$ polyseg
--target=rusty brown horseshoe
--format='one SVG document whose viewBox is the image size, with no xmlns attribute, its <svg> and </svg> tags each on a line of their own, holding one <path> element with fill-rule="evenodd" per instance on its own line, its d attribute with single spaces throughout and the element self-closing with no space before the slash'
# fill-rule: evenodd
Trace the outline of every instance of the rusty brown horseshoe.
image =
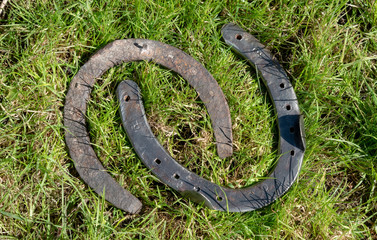
<svg viewBox="0 0 377 240">
<path fill-rule="evenodd" d="M 205 105 L 210 116 L 217 145 L 218 155 L 222 158 L 232 155 L 232 129 L 229 109 L 223 93 L 217 82 L 207 70 L 201 64 L 181 50 L 161 42 L 143 39 L 128 39 L 124 40 L 117 40 L 110 43 L 93 55 L 80 69 L 71 82 L 67 94 L 64 109 L 65 138 L 70 155 L 81 178 L 100 195 L 104 194 L 105 199 L 117 207 L 131 213 L 136 213 L 141 210 L 142 205 L 140 201 L 116 182 L 107 172 L 98 159 L 92 147 L 87 129 L 86 116 L 87 103 L 97 78 L 101 76 L 110 68 L 123 62 L 142 61 L 152 61 L 174 71 L 182 76 L 198 93 L 200 98 Z"/>
</svg>

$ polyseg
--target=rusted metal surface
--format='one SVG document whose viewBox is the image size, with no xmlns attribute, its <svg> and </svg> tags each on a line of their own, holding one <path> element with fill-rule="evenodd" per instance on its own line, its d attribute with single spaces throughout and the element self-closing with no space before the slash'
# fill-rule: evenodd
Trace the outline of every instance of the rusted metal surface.
<svg viewBox="0 0 377 240">
<path fill-rule="evenodd" d="M 146 166 L 162 181 L 177 191 L 197 202 L 203 203 L 210 208 L 224 211 L 237 212 L 251 211 L 268 205 L 284 194 L 292 185 L 297 178 L 301 167 L 305 149 L 305 141 L 303 124 L 296 96 L 292 86 L 285 72 L 278 62 L 273 60 L 270 52 L 251 35 L 234 24 L 228 24 L 223 27 L 222 32 L 225 42 L 253 65 L 260 74 L 268 90 L 276 112 L 279 131 L 279 154 L 277 164 L 267 179 L 249 187 L 241 189 L 231 189 L 217 185 L 191 172 L 176 162 L 155 138 L 147 122 L 141 99 L 140 91 L 135 82 L 129 81 L 122 82 L 117 89 L 123 125 L 137 153 Z M 70 154 L 75 163 L 76 168 L 83 180 L 99 194 L 104 194 L 106 199 L 117 207 L 132 213 L 138 212 L 142 205 L 134 196 L 117 184 L 105 170 L 96 156 L 91 145 L 85 119 L 85 114 L 88 100 L 93 86 L 97 78 L 114 65 L 124 62 L 147 60 L 151 60 L 168 68 L 180 74 L 195 88 L 206 107 L 211 118 L 219 156 L 226 157 L 232 155 L 232 134 L 229 110 L 224 96 L 218 84 L 203 66 L 182 51 L 168 45 L 154 41 L 139 39 L 124 40 L 114 41 L 99 51 L 84 65 L 73 79 L 67 94 L 66 103 L 64 110 L 64 122 L 66 129 L 66 140 Z"/>
<path fill-rule="evenodd" d="M 270 52 L 251 35 L 232 23 L 223 27 L 222 31 L 225 42 L 246 58 L 260 73 L 268 89 L 276 111 L 279 130 L 279 155 L 277 165 L 265 180 L 249 187 L 241 189 L 231 189 L 217 185 L 195 174 L 182 166 L 171 157 L 154 136 L 148 124 L 143 107 L 139 88 L 134 81 L 124 81 L 118 86 L 117 93 L 120 104 L 120 109 L 123 125 L 138 155 L 146 166 L 163 182 L 182 194 L 197 202 L 203 203 L 210 208 L 223 211 L 242 212 L 258 209 L 271 203 L 284 194 L 296 180 L 301 167 L 305 149 L 304 130 L 296 96 L 292 86 L 285 72 L 278 62 L 273 60 Z"/>
<path fill-rule="evenodd" d="M 211 118 L 212 125 L 217 146 L 218 155 L 222 158 L 227 157 L 232 155 L 232 133 L 230 115 L 229 109 L 223 93 L 221 89 L 215 80 L 207 70 L 198 62 L 181 50 L 160 42 L 142 39 L 129 39 L 125 40 L 117 40 L 107 45 L 91 57 L 80 69 L 71 82 L 69 88 L 66 98 L 64 109 L 64 124 L 66 129 L 65 136 L 70 155 L 81 178 L 92 188 L 99 194 L 104 194 L 105 198 L 117 207 L 131 213 L 136 213 L 141 209 L 142 205 L 140 201 L 116 182 L 113 179 L 106 171 L 98 159 L 91 145 L 86 122 L 86 113 L 87 103 L 97 78 L 110 68 L 123 62 L 141 61 L 145 60 L 152 61 L 176 72 L 186 79 L 189 83 L 198 93 L 200 98 L 204 103 Z"/>
</svg>

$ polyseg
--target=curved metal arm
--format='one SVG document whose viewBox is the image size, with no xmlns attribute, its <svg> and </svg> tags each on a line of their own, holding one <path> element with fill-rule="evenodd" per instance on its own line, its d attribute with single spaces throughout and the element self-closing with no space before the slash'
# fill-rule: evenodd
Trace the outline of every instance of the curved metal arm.
<svg viewBox="0 0 377 240">
<path fill-rule="evenodd" d="M 135 197 L 113 180 L 113 179 L 106 171 L 98 159 L 91 145 L 87 129 L 85 116 L 87 105 L 93 86 L 98 78 L 106 71 L 115 65 L 125 62 L 151 60 L 161 65 L 178 73 L 189 82 L 190 85 L 198 92 L 199 96 L 204 103 L 211 118 L 212 125 L 217 144 L 217 151 L 219 156 L 223 158 L 232 155 L 232 133 L 230 115 L 229 109 L 223 93 L 216 81 L 208 71 L 197 61 L 182 51 L 169 45 L 156 41 L 141 39 L 128 39 L 126 40 L 117 40 L 107 45 L 91 57 L 81 68 L 72 80 L 67 94 L 64 109 L 64 125 L 66 129 L 65 137 L 71 158 L 75 161 L 75 166 L 82 179 L 99 194 L 104 194 L 106 199 L 117 207 L 131 213 L 137 213 L 141 208 L 142 204 Z"/>
</svg>

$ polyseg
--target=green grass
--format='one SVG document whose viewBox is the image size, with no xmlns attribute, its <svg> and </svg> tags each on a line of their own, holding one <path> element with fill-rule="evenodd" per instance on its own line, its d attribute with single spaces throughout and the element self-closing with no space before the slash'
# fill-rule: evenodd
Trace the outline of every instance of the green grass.
<svg viewBox="0 0 377 240">
<path fill-rule="evenodd" d="M 271 1 L 132 1 L 80 0 L 76 1 L 10 0 L 6 6 L 0 22 L 0 239 L 227 239 L 282 238 L 305 239 L 377 239 L 377 234 L 377 59 L 377 4 L 372 1 Z M 234 22 L 246 29 L 267 45 L 286 70 L 294 85 L 305 121 L 307 148 L 299 180 L 286 195 L 268 207 L 250 213 L 228 213 L 213 211 L 185 199 L 160 182 L 138 159 L 121 125 L 115 93 L 117 83 L 125 79 L 132 79 L 140 85 L 148 118 L 154 132 L 163 145 L 177 161 L 198 174 L 216 183 L 235 188 L 249 185 L 264 177 L 276 158 L 276 127 L 273 111 L 265 88 L 252 68 L 225 45 L 221 38 L 220 31 L 222 24 Z M 161 41 L 181 49 L 202 63 L 211 73 L 221 86 L 230 106 L 235 141 L 234 156 L 222 161 L 217 156 L 209 118 L 195 91 L 178 75 L 153 63 L 144 62 L 124 64 L 110 70 L 96 83 L 87 112 L 91 139 L 98 157 L 114 178 L 144 203 L 143 213 L 132 216 L 114 207 L 96 194 L 80 179 L 68 154 L 64 140 L 64 130 L 62 113 L 65 96 L 70 80 L 91 55 L 111 41 L 126 38 L 145 38 Z"/>
</svg>

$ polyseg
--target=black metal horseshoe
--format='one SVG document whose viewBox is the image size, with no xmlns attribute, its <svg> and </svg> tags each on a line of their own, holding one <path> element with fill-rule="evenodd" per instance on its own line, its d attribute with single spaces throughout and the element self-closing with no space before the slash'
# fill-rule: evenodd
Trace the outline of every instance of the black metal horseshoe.
<svg viewBox="0 0 377 240">
<path fill-rule="evenodd" d="M 76 169 L 83 180 L 100 195 L 104 194 L 105 199 L 117 207 L 131 213 L 136 213 L 141 209 L 142 205 L 140 201 L 129 192 L 119 185 L 106 171 L 98 159 L 91 145 L 86 123 L 86 111 L 87 105 L 93 86 L 98 78 L 106 71 L 113 66 L 123 62 L 140 61 L 146 60 L 152 61 L 176 72 L 186 79 L 189 83 L 198 93 L 200 98 L 205 105 L 210 116 L 217 146 L 218 155 L 222 158 L 232 155 L 232 129 L 229 108 L 222 91 L 216 81 L 208 71 L 198 62 L 190 56 L 178 49 L 169 45 L 155 41 L 143 39 L 129 39 L 125 40 L 117 40 L 107 45 L 91 57 L 80 69 L 71 82 L 67 94 L 64 109 L 65 138 L 70 155 L 75 164 Z"/>
<path fill-rule="evenodd" d="M 285 72 L 278 62 L 274 61 L 269 51 L 252 36 L 234 24 L 228 24 L 223 27 L 222 32 L 225 42 L 250 61 L 260 73 L 268 88 L 278 117 L 279 137 L 279 155 L 278 163 L 268 179 L 249 187 L 241 189 L 232 189 L 219 186 L 195 174 L 182 166 L 171 157 L 154 136 L 148 124 L 143 107 L 139 88 L 134 81 L 125 81 L 120 83 L 117 90 L 117 95 L 120 102 L 120 109 L 123 125 L 137 154 L 143 162 L 160 180 L 185 196 L 196 202 L 202 202 L 211 209 L 234 212 L 242 212 L 254 210 L 268 205 L 286 192 L 297 178 L 303 158 L 305 146 L 302 121 L 295 93 Z"/>
</svg>

